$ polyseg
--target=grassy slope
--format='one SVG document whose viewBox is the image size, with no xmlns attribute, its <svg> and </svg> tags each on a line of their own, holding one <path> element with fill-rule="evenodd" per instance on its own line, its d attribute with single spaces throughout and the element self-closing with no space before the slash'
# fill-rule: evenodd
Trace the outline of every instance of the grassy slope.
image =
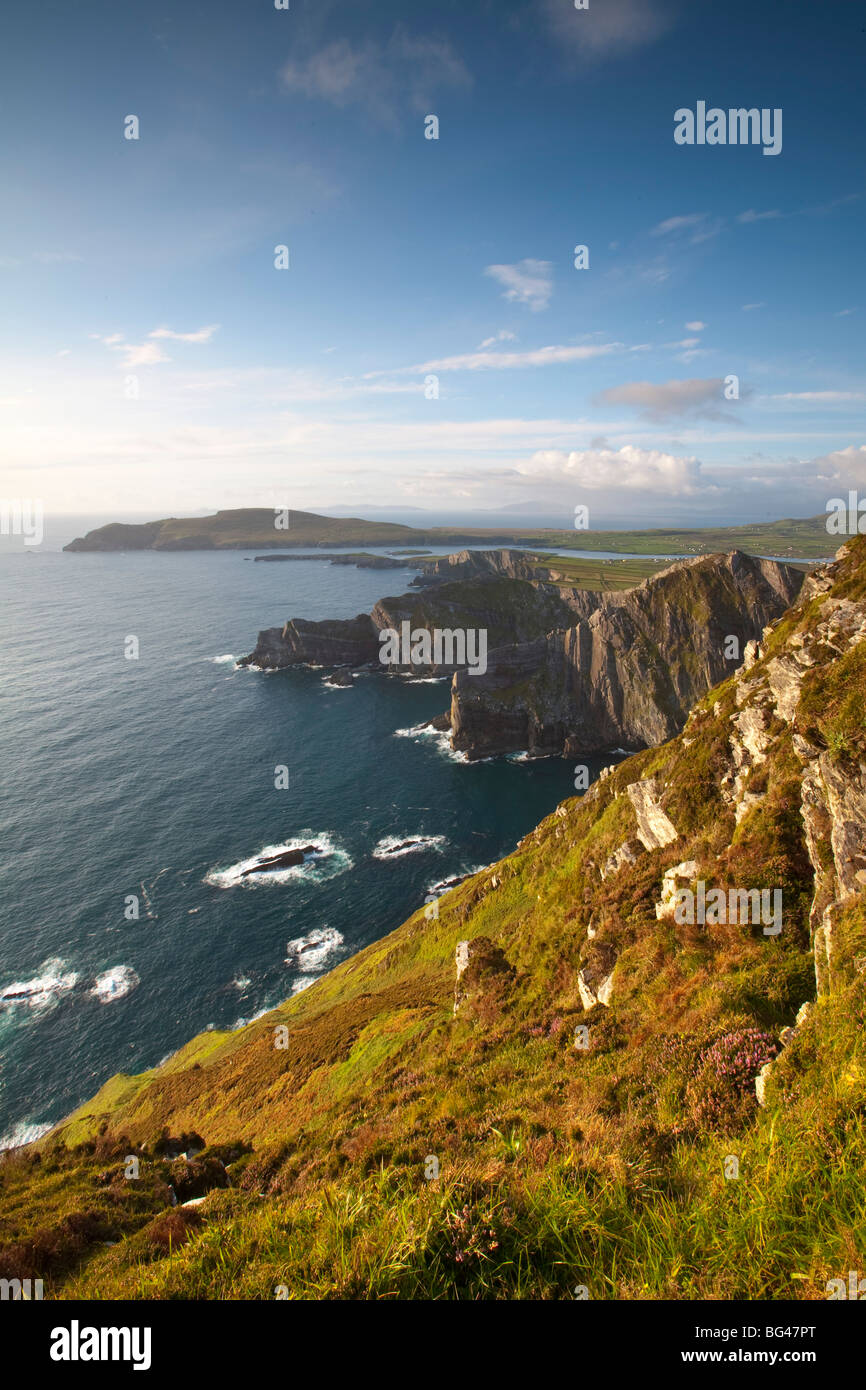
<svg viewBox="0 0 866 1390">
<path fill-rule="evenodd" d="M 174 518 L 130 527 L 114 524 L 89 533 L 89 544 L 67 548 L 97 549 L 148 548 L 279 548 L 327 546 L 422 544 L 464 546 L 472 543 L 483 546 L 548 544 L 567 549 L 631 552 L 644 555 L 705 554 L 739 548 L 749 553 L 822 558 L 831 554 L 836 544 L 827 535 L 824 516 L 726 528 L 674 528 L 628 531 L 535 530 L 520 528 L 415 528 L 392 523 L 328 517 L 292 510 L 289 530 L 274 531 L 274 509 L 239 509 L 222 511 L 210 517 Z"/>
<path fill-rule="evenodd" d="M 38 1162 L 25 1154 L 0 1168 L 0 1269 L 44 1274 L 61 1297 L 272 1297 L 280 1284 L 294 1297 L 562 1297 L 584 1284 L 592 1297 L 824 1298 L 825 1280 L 862 1266 L 865 1253 L 866 978 L 852 963 L 866 948 L 866 910 L 856 898 L 838 926 L 838 988 L 819 1002 L 776 1068 L 766 1111 L 755 1107 L 753 1077 L 777 1034 L 815 990 L 807 922 L 813 884 L 799 812 L 799 766 L 780 723 L 766 764 L 752 776 L 764 800 L 737 826 L 717 787 L 729 764 L 728 717 L 735 707 L 733 677 L 701 702 L 685 735 L 624 762 L 587 796 L 566 802 L 503 861 L 458 887 L 440 901 L 438 921 L 422 912 L 263 1019 L 234 1034 L 206 1033 L 142 1078 L 115 1078 L 42 1144 Z M 709 884 L 783 887 L 786 925 L 777 939 L 738 927 L 703 930 L 654 920 L 662 871 L 692 857 Z M 195 1226 L 176 1213 L 166 1238 L 164 1165 L 152 1156 L 155 1137 L 195 1129 L 213 1145 L 252 1145 L 230 1168 L 232 1187 L 208 1196 Z M 803 685 L 808 735 L 848 759 L 862 753 L 866 670 L 856 655 L 845 657 L 844 682 L 830 652 Z M 596 869 L 635 828 L 625 786 L 651 773 L 661 777 L 679 841 L 602 880 Z M 452 1013 L 455 942 L 483 936 L 502 949 L 512 970 L 481 974 L 456 1020 Z M 582 1010 L 576 974 L 604 942 L 618 950 L 612 1006 Z M 857 542 L 836 591 L 862 601 L 866 587 L 866 543 Z M 818 611 L 815 603 L 777 624 L 764 661 Z M 119 1178 L 123 1155 L 143 1145 L 140 1184 Z M 576 1049 L 574 1028 L 589 1027 L 589 1050 Z M 424 1178 L 429 1155 L 440 1161 L 439 1180 Z M 288 1029 L 288 1049 L 273 1046 L 279 1023 Z M 733 1155 L 740 1178 L 726 1181 L 723 1165 Z"/>
</svg>

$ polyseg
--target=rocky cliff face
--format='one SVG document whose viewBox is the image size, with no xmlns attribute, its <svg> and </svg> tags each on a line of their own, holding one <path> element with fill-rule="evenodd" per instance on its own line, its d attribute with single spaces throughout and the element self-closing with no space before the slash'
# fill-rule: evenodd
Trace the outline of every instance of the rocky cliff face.
<svg viewBox="0 0 866 1390">
<path fill-rule="evenodd" d="M 803 573 L 786 565 L 735 552 L 679 562 L 631 590 L 609 596 L 571 590 L 567 603 L 579 620 L 529 642 L 491 651 L 486 675 L 456 672 L 452 691 L 451 718 L 453 747 L 474 758 L 517 750 L 577 756 L 620 745 L 634 748 L 661 743 L 678 733 L 694 700 L 738 666 L 748 642 L 759 637 L 765 625 L 778 616 L 798 593 Z"/>
<path fill-rule="evenodd" d="M 527 580 L 545 580 L 549 573 L 548 568 L 537 563 L 522 552 L 507 549 L 483 550 L 465 550 L 419 562 L 420 574 L 412 583 L 418 587 L 435 585 L 456 580 L 492 575 Z"/>
<path fill-rule="evenodd" d="M 576 603 L 591 609 L 595 595 L 486 573 L 480 576 L 438 585 L 429 592 L 382 598 L 370 613 L 353 619 L 314 622 L 293 618 L 282 627 L 260 632 L 255 650 L 239 664 L 277 670 L 299 664 L 379 664 L 379 633 L 388 629 L 399 631 L 406 621 L 412 630 L 485 630 L 489 647 L 527 642 L 545 632 L 573 621 Z M 434 663 L 406 668 L 415 676 L 453 674 L 455 665 Z"/>
</svg>

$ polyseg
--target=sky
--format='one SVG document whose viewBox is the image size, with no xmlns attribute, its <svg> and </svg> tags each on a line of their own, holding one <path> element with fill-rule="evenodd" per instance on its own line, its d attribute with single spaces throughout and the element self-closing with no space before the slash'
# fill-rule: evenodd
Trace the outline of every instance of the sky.
<svg viewBox="0 0 866 1390">
<path fill-rule="evenodd" d="M 112 0 L 18 4 L 7 9 L 0 69 L 0 499 L 37 499 L 48 513 L 168 516 L 263 504 L 367 516 L 507 517 L 568 527 L 579 505 L 594 525 L 724 524 L 815 514 L 850 487 L 866 490 L 863 75 L 866 13 L 850 0 L 587 0 L 442 0 L 424 3 L 242 0 L 121 5 Z M 782 145 L 676 143 L 676 112 L 705 108 L 775 111 Z"/>
</svg>

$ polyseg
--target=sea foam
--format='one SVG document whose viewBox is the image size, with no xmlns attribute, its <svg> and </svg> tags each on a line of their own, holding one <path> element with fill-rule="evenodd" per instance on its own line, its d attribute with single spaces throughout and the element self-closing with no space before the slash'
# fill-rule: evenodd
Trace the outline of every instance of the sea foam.
<svg viewBox="0 0 866 1390">
<path fill-rule="evenodd" d="M 310 830 L 284 842 L 267 845 L 253 855 L 226 867 L 213 869 L 206 874 L 204 881 L 212 886 L 222 889 L 237 887 L 253 888 L 286 884 L 298 879 L 309 879 L 319 882 L 335 877 L 354 865 L 347 851 L 337 846 L 330 835 Z M 244 871 L 252 868 L 263 860 L 292 849 L 300 849 L 312 842 L 321 847 L 321 852 L 305 856 L 304 864 L 273 869 L 243 877 Z"/>
</svg>

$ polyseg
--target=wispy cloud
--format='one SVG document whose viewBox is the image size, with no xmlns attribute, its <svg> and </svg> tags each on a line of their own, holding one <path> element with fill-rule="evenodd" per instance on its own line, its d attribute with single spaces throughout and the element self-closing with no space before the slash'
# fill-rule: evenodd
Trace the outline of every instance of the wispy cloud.
<svg viewBox="0 0 866 1390">
<path fill-rule="evenodd" d="M 171 339 L 177 341 L 192 343 L 203 343 L 208 342 L 219 328 L 220 324 L 211 324 L 194 331 L 186 333 L 178 332 L 166 327 L 161 327 L 151 331 L 148 335 L 149 338 L 158 339 Z"/>
<path fill-rule="evenodd" d="M 866 400 L 866 393 L 854 391 L 825 390 L 821 391 L 789 392 L 772 394 L 768 399 L 789 402 L 796 402 L 800 401 L 815 404 L 832 404 Z"/>
<path fill-rule="evenodd" d="M 664 220 L 656 225 L 651 230 L 651 235 L 656 236 L 667 235 L 687 230 L 696 227 L 706 220 L 707 213 L 695 213 L 684 215 L 677 215 Z"/>
<path fill-rule="evenodd" d="M 508 341 L 516 341 L 517 335 L 513 332 L 509 330 L 500 330 L 496 335 L 486 338 L 479 344 L 478 351 L 484 350 L 494 345 L 499 342 Z"/>
<path fill-rule="evenodd" d="M 121 333 L 105 335 L 91 333 L 89 337 L 101 342 L 111 350 L 122 354 L 122 366 L 129 368 L 155 365 L 173 360 L 162 349 L 156 341 L 150 341 L 138 344 L 128 343 Z M 208 342 L 219 327 L 216 323 L 187 333 L 180 333 L 166 327 L 161 327 L 149 332 L 147 336 L 150 340 L 162 340 L 167 339 L 188 343 L 199 344 Z"/>
<path fill-rule="evenodd" d="M 417 374 L 455 371 L 502 370 L 526 367 L 539 367 L 577 362 L 604 356 L 623 350 L 625 345 L 621 343 L 572 345 L 553 345 L 517 352 L 480 351 L 433 359 L 407 367 L 395 369 L 398 373 L 412 373 Z M 365 374 L 368 378 L 387 374 L 384 370 Z"/>
<path fill-rule="evenodd" d="M 723 418 L 722 406 L 726 405 L 724 394 L 724 379 L 720 378 L 673 380 L 660 384 L 645 381 L 628 383 L 602 391 L 596 398 L 599 403 L 607 405 L 625 405 L 636 409 L 649 418 L 662 419 L 681 416 L 702 415 L 712 418 Z"/>
<path fill-rule="evenodd" d="M 672 20 L 669 10 L 657 0 L 605 0 L 601 3 L 593 3 L 585 9 L 577 10 L 570 0 L 545 0 L 545 9 L 557 42 L 567 45 L 566 50 L 587 61 L 597 61 L 626 55 L 655 41 L 670 27 Z"/>
<path fill-rule="evenodd" d="M 399 25 L 386 43 L 370 40 L 355 44 L 346 39 L 337 40 L 305 58 L 288 60 L 280 73 L 287 90 L 330 103 L 339 108 L 360 107 L 378 121 L 391 126 L 395 123 L 401 110 L 409 109 L 425 114 L 429 111 L 436 93 L 444 87 L 469 88 L 473 80 L 462 59 L 445 39 L 411 35 Z"/>
<path fill-rule="evenodd" d="M 759 212 L 753 209 L 749 209 L 737 215 L 736 221 L 741 224 L 746 224 L 769 220 L 780 219 L 783 215 L 780 210 L 770 210 Z"/>
<path fill-rule="evenodd" d="M 552 266 L 550 262 L 527 258 L 515 264 L 488 265 L 483 272 L 504 287 L 503 298 L 509 301 L 526 305 L 533 312 L 538 312 L 548 307 L 553 290 Z"/>
</svg>

